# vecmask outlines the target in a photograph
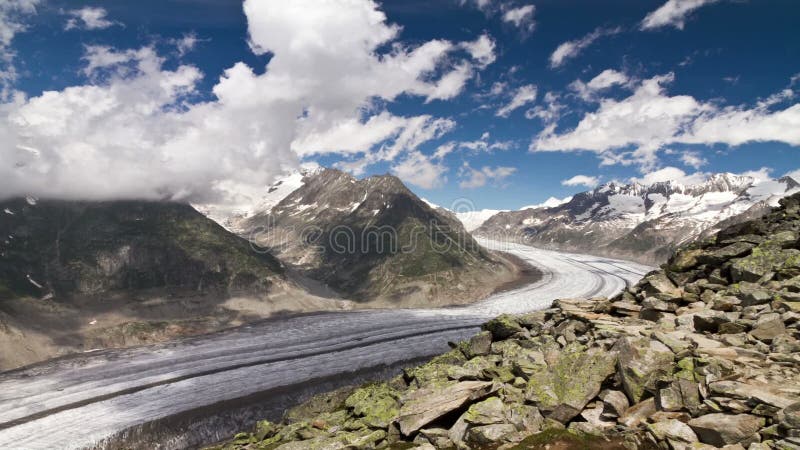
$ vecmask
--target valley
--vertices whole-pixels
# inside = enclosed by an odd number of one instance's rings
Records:
[[[94,352],[53,361],[0,375],[0,448],[51,448],[55,443],[66,448],[79,448],[116,442],[126,436],[142,436],[131,431],[153,421],[280,387],[285,388],[320,378],[409,361],[446,350],[448,341],[458,341],[474,333],[482,322],[501,313],[519,313],[548,307],[555,298],[612,295],[635,283],[650,268],[621,261],[541,250],[521,245],[482,241],[487,247],[512,253],[543,271],[542,279],[530,285],[497,294],[470,306],[439,309],[409,309],[310,314],[263,322],[217,334],[148,347]],[[156,432],[167,449],[212,442],[243,426],[238,422],[208,430],[177,430],[168,438]],[[126,441],[126,445],[146,447],[154,443]]]

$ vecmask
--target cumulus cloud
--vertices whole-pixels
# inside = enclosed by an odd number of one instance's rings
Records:
[[[587,83],[577,79],[568,86],[581,98],[586,101],[592,101],[598,93],[617,85],[623,85],[629,82],[629,77],[623,73],[612,69],[607,69],[600,73]]]
[[[662,6],[648,14],[643,20],[641,24],[641,29],[647,30],[670,26],[680,29],[684,28],[686,19],[690,13],[699,8],[706,5],[718,2],[720,0],[668,0]]]
[[[492,63],[496,60],[495,49],[496,46],[494,41],[488,34],[482,34],[479,38],[472,42],[463,43],[463,46],[470,54],[480,68],[484,68]]]
[[[516,27],[526,32],[532,32],[535,27],[534,15],[535,11],[535,5],[526,5],[521,7],[511,8],[503,12],[503,21],[512,24]]]
[[[632,95],[620,100],[609,98],[601,100],[597,110],[586,114],[573,129],[558,134],[553,126],[546,129],[535,138],[530,147],[531,151],[592,151],[600,156],[603,164],[639,164],[644,171],[655,167],[658,160],[657,153],[666,145],[674,143],[711,145],[716,144],[739,145],[750,142],[781,142],[793,145],[800,145],[800,104],[795,104],[784,109],[775,109],[776,103],[764,100],[753,107],[743,105],[722,107],[714,103],[700,101],[689,95],[668,95],[665,86],[675,79],[671,73],[642,81],[635,89]]]
[[[681,159],[682,163],[697,170],[704,165],[708,164],[708,161],[704,158],[697,152],[691,151],[684,151],[681,155]]]
[[[708,174],[700,172],[689,174],[678,168],[672,167],[667,167],[644,174],[640,178],[634,177],[630,181],[645,185],[651,185],[655,183],[671,181],[686,185],[691,185],[701,183],[707,179]]]
[[[510,101],[496,112],[496,116],[501,117],[507,117],[514,111],[522,107],[535,101],[537,96],[537,86],[530,84],[528,85],[524,85],[517,89]]]
[[[562,180],[561,184],[565,186],[584,186],[588,188],[593,188],[597,186],[600,181],[599,177],[594,176],[580,175],[576,175],[568,179]]]
[[[602,37],[617,34],[622,32],[622,28],[605,28],[599,27],[590,33],[578,39],[561,43],[550,56],[550,64],[551,68],[556,68],[561,66],[567,61],[576,57],[585,49]]]
[[[489,183],[498,184],[508,177],[515,173],[517,169],[512,167],[497,166],[497,167],[484,166],[479,169],[472,168],[468,163],[464,163],[459,172],[463,180],[459,183],[459,187],[467,189],[483,187]]]
[[[81,29],[90,30],[106,29],[116,25],[121,25],[117,22],[112,21],[107,18],[107,11],[101,7],[86,7],[68,11],[65,13],[70,17],[64,26],[65,30]]]
[[[8,99],[12,94],[11,90],[12,84],[17,80],[17,72],[14,63],[15,52],[10,48],[13,39],[17,34],[26,30],[26,26],[25,19],[29,16],[36,13],[36,7],[40,2],[40,0],[3,0],[0,4],[0,101]]]
[[[84,57],[87,83],[29,98],[20,95],[0,106],[0,179],[4,180],[3,196],[34,195],[45,197],[98,199],[119,198],[177,199],[205,203],[243,203],[262,194],[263,187],[286,169],[297,167],[301,158],[329,153],[352,155],[354,171],[377,161],[396,161],[396,172],[422,181],[431,170],[416,151],[421,144],[451,131],[456,124],[450,119],[427,116],[396,117],[382,106],[404,94],[431,101],[451,98],[459,93],[463,84],[487,59],[464,54],[462,44],[437,39],[411,46],[399,40],[400,28],[389,21],[373,0],[293,0],[245,0],[250,46],[256,54],[272,54],[265,70],[257,71],[243,62],[232,65],[219,78],[208,101],[197,89],[204,75],[194,66],[167,60],[153,48],[121,49],[99,46],[87,46]]]
[[[439,161],[435,161],[418,151],[413,151],[408,154],[404,160],[392,167],[392,172],[402,180],[425,189],[430,189],[440,187],[447,181],[444,175],[448,170],[446,166]]]

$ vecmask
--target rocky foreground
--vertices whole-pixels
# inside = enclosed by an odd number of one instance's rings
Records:
[[[521,316],[502,316],[483,325],[484,331],[446,353],[387,382],[341,390],[319,396],[288,412],[282,424],[261,421],[252,433],[241,433],[220,449],[410,449],[662,448],[681,449],[800,449],[800,194],[781,201],[781,207],[759,220],[743,223],[720,232],[713,240],[681,249],[662,270],[649,273],[639,284],[613,299],[559,300],[550,309]]]

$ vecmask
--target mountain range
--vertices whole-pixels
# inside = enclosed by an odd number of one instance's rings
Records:
[[[688,185],[670,181],[646,185],[638,183],[624,184],[613,182],[602,185],[591,191],[580,193],[559,206],[531,208],[516,211],[498,212],[474,230],[474,235],[527,244],[545,248],[623,258],[648,264],[661,263],[679,246],[717,231],[720,227],[759,216],[776,206],[779,199],[800,191],[800,183],[790,177],[771,180],[723,173],[711,175],[701,183]]]

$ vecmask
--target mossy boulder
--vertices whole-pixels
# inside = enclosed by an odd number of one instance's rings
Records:
[[[389,423],[396,418],[399,412],[399,393],[385,383],[379,383],[366,386],[358,389],[346,399],[345,406],[351,410],[355,416],[361,417],[363,422],[367,425],[374,428],[384,428],[388,427]]]
[[[668,347],[659,342],[645,338],[626,338],[621,339],[615,344],[614,349],[618,354],[618,372],[625,392],[633,404],[641,401],[646,391],[655,392],[656,386],[659,381],[672,379],[673,367],[675,355]]]
[[[548,417],[564,423],[577,416],[590,400],[597,396],[604,381],[613,374],[616,361],[616,354],[603,351],[597,348],[589,349],[579,344],[570,344],[560,353],[554,361],[541,370],[532,374],[528,382],[526,393],[526,399],[534,404]]]
[[[505,314],[489,321],[483,325],[483,329],[491,332],[493,339],[496,341],[507,339],[517,333],[525,331],[524,329],[515,317],[510,315]]]

